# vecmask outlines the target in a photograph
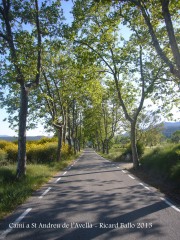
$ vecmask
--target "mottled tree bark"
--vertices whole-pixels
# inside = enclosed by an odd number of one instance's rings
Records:
[[[136,122],[132,121],[134,122],[131,122],[131,147],[132,153],[133,165],[134,169],[137,169],[139,166],[139,161],[137,149],[136,133],[136,129],[135,125],[136,127]]]
[[[57,161],[59,162],[61,160],[61,156],[62,142],[62,127],[59,127],[57,131],[58,131],[58,140],[57,155]]]
[[[27,120],[28,104],[28,89],[23,85],[21,85],[21,91],[20,104],[19,121],[19,125],[18,144],[18,159],[16,177],[19,178],[27,173],[26,172],[26,124]]]

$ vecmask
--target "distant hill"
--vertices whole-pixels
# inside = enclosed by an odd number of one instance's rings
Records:
[[[162,133],[167,137],[171,137],[171,136],[175,131],[180,130],[180,122],[165,122],[163,123],[164,125]]]
[[[19,139],[17,137],[13,137],[5,135],[0,135],[0,140],[10,141],[12,141],[10,142],[15,141]],[[27,141],[34,141],[39,140],[45,136],[27,136]]]

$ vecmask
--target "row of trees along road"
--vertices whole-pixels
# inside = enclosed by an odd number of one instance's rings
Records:
[[[176,0],[170,3],[166,0],[158,0],[145,2],[140,0],[119,1],[99,0],[78,0],[74,1],[72,12],[74,18],[72,23],[68,25],[63,19],[63,15],[61,7],[61,1],[57,0],[52,2],[33,0],[18,1],[2,0],[0,4],[0,15],[1,27],[0,31],[1,73],[2,84],[1,97],[2,106],[6,106],[9,113],[9,120],[12,125],[17,121],[19,125],[17,178],[26,174],[26,128],[34,125],[40,118],[48,129],[54,130],[59,135],[57,160],[60,160],[60,151],[62,142],[68,141],[69,146],[76,152],[87,141],[91,141],[98,149],[102,148],[104,152],[108,152],[110,142],[124,118],[129,122],[131,130],[131,144],[134,168],[138,168],[139,162],[136,145],[137,139],[136,129],[139,117],[144,108],[144,101],[150,98],[156,103],[160,102],[159,110],[166,113],[172,108],[172,104],[178,104],[178,88],[180,77],[180,58],[178,40],[180,2]],[[128,31],[128,37],[124,35],[123,27]],[[19,109],[19,116],[16,115]]]

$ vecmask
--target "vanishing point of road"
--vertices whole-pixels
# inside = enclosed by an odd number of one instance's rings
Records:
[[[165,240],[180,240],[180,210],[170,202],[160,193],[155,189],[147,185],[123,169],[121,163],[113,163],[101,157],[91,149],[85,149],[82,155],[70,166],[63,172],[61,172],[39,190],[35,192],[32,196],[11,215],[4,220],[0,226],[0,239],[17,240],[109,240],[114,240],[123,239],[132,240],[147,239],[156,240],[160,239]]]

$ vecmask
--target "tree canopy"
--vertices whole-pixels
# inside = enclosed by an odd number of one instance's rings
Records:
[[[70,147],[77,151],[88,142],[98,149],[108,152],[113,138],[117,132],[122,130],[123,126],[128,125],[131,137],[131,144],[134,167],[137,168],[139,164],[137,149],[138,131],[143,115],[145,107],[149,107],[147,102],[151,102],[157,105],[156,113],[167,116],[171,109],[179,104],[180,63],[179,42],[179,27],[180,19],[179,14],[180,6],[179,1],[158,0],[145,2],[140,0],[117,1],[101,0],[79,0],[73,1],[72,13],[73,17],[72,23],[65,22],[60,0],[52,1],[40,1],[36,0],[18,1],[3,0],[0,6],[0,37],[1,67],[0,71],[1,79],[1,105],[6,107],[9,113],[9,120],[14,127],[17,123],[19,127],[19,150],[17,175],[25,174],[26,150],[26,129],[35,126],[35,120],[43,122],[46,128],[56,133],[59,137],[58,152],[59,153],[63,142],[68,142]]]

